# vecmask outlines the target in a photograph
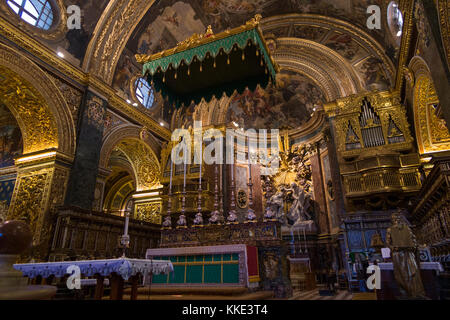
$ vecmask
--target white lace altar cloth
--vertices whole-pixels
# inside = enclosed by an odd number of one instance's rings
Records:
[[[15,269],[22,272],[24,276],[31,278],[42,276],[43,278],[47,278],[51,276],[60,277],[69,274],[67,270],[69,266],[74,265],[79,267],[82,275],[89,277],[98,274],[105,277],[115,273],[119,275],[125,280],[137,274],[141,274],[145,276],[148,274],[167,274],[173,271],[173,266],[171,262],[167,260],[150,260],[138,259],[121,258],[117,259],[96,260],[74,261],[51,262],[43,263],[37,263],[17,264],[13,265]]]

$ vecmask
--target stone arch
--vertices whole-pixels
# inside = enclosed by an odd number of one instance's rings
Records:
[[[409,69],[412,73],[414,79],[410,80],[413,84],[413,103],[414,123],[418,148],[420,154],[430,154],[450,150],[450,135],[445,120],[439,116],[439,99],[427,64],[422,58],[415,56],[411,61],[409,65]]]
[[[351,59],[347,62],[351,63],[353,69],[357,69],[368,59],[373,58],[379,60],[384,69],[383,71],[392,85],[396,74],[396,69],[390,58],[386,55],[385,50],[370,34],[348,22],[338,19],[320,15],[312,14],[300,14],[294,13],[282,15],[269,17],[262,20],[261,27],[265,35],[271,34],[274,30],[282,28],[290,30],[287,35],[283,35],[279,37],[293,37],[297,39],[307,39],[312,40],[317,43],[321,43],[334,33],[348,35],[357,46],[362,48],[367,52],[367,56],[356,59]],[[303,35],[298,35],[296,31],[296,27],[303,28],[309,28],[318,31],[319,36]],[[322,60],[319,57],[318,61]]]
[[[0,44],[0,60],[1,80],[0,96],[5,104],[9,108],[16,118],[22,131],[24,142],[24,154],[37,152],[49,149],[54,149],[69,156],[73,156],[75,152],[76,138],[74,122],[69,109],[60,91],[49,77],[33,62],[10,47]]]
[[[93,34],[94,35],[89,43],[83,63],[84,70],[96,75],[107,83],[111,85],[117,64],[128,40],[132,34],[135,28],[149,9],[153,4],[155,0],[111,0],[107,6],[97,24]]]
[[[323,45],[310,40],[294,38],[281,38],[277,40],[277,47],[273,53],[273,57],[282,69],[290,69],[311,79],[317,86],[321,88],[328,101],[330,101],[356,93],[363,88],[361,83],[356,73],[346,60],[332,50]]]
[[[101,153],[99,165],[103,168],[107,168],[109,160],[114,149],[118,149],[125,155],[133,169],[134,179],[135,177],[137,191],[148,190],[159,186],[160,171],[160,165],[157,154],[159,154],[159,147],[153,139],[149,136],[143,137],[142,130],[139,126],[131,125],[124,125],[118,127],[112,131],[104,138]]]

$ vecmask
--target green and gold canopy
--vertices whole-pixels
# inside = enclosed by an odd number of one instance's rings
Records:
[[[224,92],[229,97],[237,90],[241,94],[247,87],[253,91],[257,85],[265,88],[271,80],[274,84],[278,67],[270,55],[261,31],[259,27],[261,16],[258,15],[244,25],[234,29],[225,31],[215,35],[209,26],[205,34],[201,35],[195,34],[188,39],[180,43],[174,48],[152,55],[136,55],[137,61],[143,64],[143,73],[149,83],[153,85],[156,91],[161,91],[163,97],[168,98],[170,103],[178,107],[183,104],[190,105],[192,101],[199,103],[203,97],[208,102],[214,97],[221,98]]]

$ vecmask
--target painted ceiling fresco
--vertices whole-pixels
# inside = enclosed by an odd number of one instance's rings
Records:
[[[307,78],[294,72],[288,70],[280,72],[277,76],[277,86],[270,85],[265,89],[258,88],[253,92],[248,90],[241,94],[236,94],[232,99],[228,111],[227,118],[227,122],[233,122],[245,129],[252,128],[256,129],[271,128],[295,128],[307,122],[316,108],[325,102],[324,96],[320,89]]]
[[[82,24],[80,30],[75,29],[67,31],[65,42],[60,44],[76,58],[82,60],[86,51],[88,44],[98,22],[109,0],[97,0],[93,1],[79,0],[64,0],[64,4],[67,6],[73,5],[77,5],[81,8]]]
[[[169,0],[162,0],[152,6],[135,31],[128,43],[127,47],[135,53],[148,54],[155,53],[174,46],[194,33],[204,32],[208,25],[211,25],[215,33],[241,25],[258,13],[265,17],[290,13],[301,13],[318,14],[332,17],[351,22],[367,31],[383,44],[383,32],[376,30],[368,30],[366,24],[368,16],[366,12],[368,6],[375,4],[381,5],[382,0],[286,0],[282,1],[276,0],[193,0],[189,1]]]

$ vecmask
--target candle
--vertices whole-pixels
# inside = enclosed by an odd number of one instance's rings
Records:
[[[171,194],[172,188],[172,184],[173,168],[173,164],[171,160],[172,159],[169,159],[170,163],[170,177],[169,190],[169,194]]]
[[[183,185],[185,191],[186,183],[186,160],[185,158],[184,167],[184,183]]]
[[[125,212],[125,226],[124,235],[127,236],[128,234],[129,217],[129,212],[127,209]]]
[[[202,148],[202,144],[200,144],[200,163],[199,178],[199,184],[201,187],[202,177],[202,164],[203,156],[202,151],[203,153]]]

